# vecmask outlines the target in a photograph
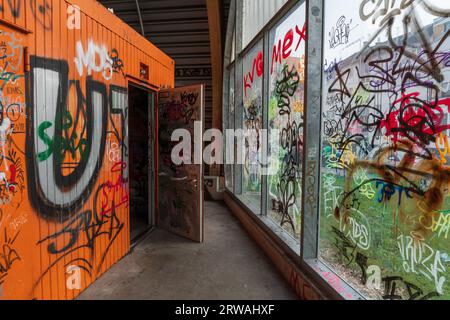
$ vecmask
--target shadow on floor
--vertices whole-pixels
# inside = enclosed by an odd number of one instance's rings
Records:
[[[201,244],[194,243],[161,230],[156,230],[146,239],[134,248],[133,252],[117,264],[82,294],[79,299],[106,300],[110,299],[193,300],[205,299],[220,300],[265,300],[269,299],[278,300],[298,299],[262,251],[251,239],[237,221],[223,204],[214,202],[205,202],[205,243]]]

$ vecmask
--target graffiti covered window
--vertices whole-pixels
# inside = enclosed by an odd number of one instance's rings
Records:
[[[301,202],[302,156],[304,96],[305,39],[305,3],[298,7],[274,28],[270,31],[269,80],[269,89],[267,93],[269,97],[268,117],[269,123],[269,159],[272,168],[277,168],[268,177],[268,216],[276,223],[296,239],[300,240],[301,218]],[[272,134],[271,130],[278,130],[278,135]]]
[[[325,0],[323,78],[320,250],[321,259],[364,296],[373,299],[450,299],[450,285],[448,277],[450,246],[448,239],[450,227],[449,213],[450,209],[450,162],[448,136],[450,132],[449,110],[450,54],[449,24],[450,2],[438,0],[410,1],[375,1],[347,0],[344,7],[340,1]]]
[[[260,135],[263,128],[262,109],[262,99],[263,77],[264,70],[263,61],[263,46],[261,41],[253,48],[246,55],[243,59],[243,128],[245,137],[243,157],[244,161],[242,179],[243,200],[246,204],[250,205],[253,210],[260,214],[261,202],[261,139]]]

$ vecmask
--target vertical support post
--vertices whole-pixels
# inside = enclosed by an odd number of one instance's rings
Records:
[[[269,99],[270,91],[269,93],[270,83],[270,74],[267,67],[269,64],[269,55],[270,51],[269,47],[270,39],[270,32],[266,32],[264,38],[263,49],[264,55],[264,64],[263,87],[262,91],[263,93],[262,101],[263,119],[263,127],[268,133],[269,115]],[[268,171],[270,166],[268,160],[270,160],[269,153],[269,144],[270,138],[269,134],[266,135],[262,144],[262,160],[263,166],[262,168],[264,173],[261,177],[262,182],[261,187],[261,215],[267,215],[268,211]]]
[[[243,45],[242,36],[243,38],[243,1],[236,1],[236,48],[235,71],[235,130],[243,129],[243,61],[240,55]],[[243,190],[242,186],[243,170],[243,164],[235,164],[235,195],[241,195]],[[241,142],[236,141],[235,145],[241,146]],[[243,152],[243,149],[237,152]]]
[[[222,8],[220,0],[207,0],[206,3],[207,7],[210,44],[212,71],[212,114],[213,112],[212,127],[215,129],[222,130],[222,125],[221,118],[222,108],[221,104],[222,102],[223,82],[222,84],[223,76],[223,55],[222,32]],[[221,166],[218,164],[210,166],[210,174],[213,176],[219,176],[221,171]]]
[[[230,114],[231,110],[230,105],[230,92],[231,86],[234,86],[234,82],[230,82],[231,73],[228,67],[233,58],[234,61],[236,57],[232,57],[233,52],[232,51],[235,32],[236,12],[236,0],[231,0],[229,13],[227,30],[224,53],[223,86],[222,111],[223,127],[223,144],[225,147],[223,152],[224,170],[226,176],[225,178],[227,181],[227,174],[234,173],[234,165],[227,163],[228,150],[235,145],[229,146],[226,140],[227,139],[226,132],[227,129],[234,129],[234,118],[231,124]],[[228,190],[234,193],[234,183],[233,184],[233,190]],[[228,188],[228,186],[225,182],[225,187]],[[234,74],[234,67],[232,71]],[[231,179],[234,181],[234,177]]]
[[[321,155],[321,99],[322,94],[321,90],[322,86],[322,56],[323,16],[324,0],[308,0],[306,4],[307,34],[306,55],[305,100],[305,113],[303,178],[302,185],[302,206],[303,210],[302,221],[302,256],[304,260],[316,259],[318,251],[320,197],[320,177]]]

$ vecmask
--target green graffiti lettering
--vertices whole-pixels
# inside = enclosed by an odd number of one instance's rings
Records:
[[[45,122],[41,123],[38,129],[38,135],[39,137],[47,147],[48,147],[46,151],[41,152],[37,155],[39,162],[41,162],[45,161],[52,155],[53,151],[53,140],[47,135],[45,131],[53,126],[52,125],[51,123],[47,121],[43,121]]]

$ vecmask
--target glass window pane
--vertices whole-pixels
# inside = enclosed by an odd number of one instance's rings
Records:
[[[260,162],[261,158],[261,138],[260,136],[263,122],[262,117],[262,106],[263,62],[263,45],[261,40],[243,59],[243,73],[244,77],[243,82],[243,128],[245,133],[244,158],[242,186],[244,200],[256,213],[260,213],[261,209],[261,166]]]
[[[357,290],[370,299],[450,299],[450,283],[448,276],[450,245],[448,238],[450,227],[450,199],[449,195],[450,165],[448,136],[450,132],[449,112],[450,52],[449,32],[445,31],[449,21],[450,2],[439,0],[409,1],[375,1],[347,0],[343,6],[342,1],[326,0],[324,26],[323,96],[320,249],[321,259]]]
[[[304,80],[305,58],[305,4],[303,3],[290,14],[277,26],[270,33],[269,98],[269,159],[272,172],[268,177],[268,216],[298,241],[300,239],[301,221],[301,199],[303,123],[304,109]]]
[[[283,6],[288,0],[244,0],[243,7],[243,47],[247,46],[247,45],[260,31],[270,20]]]

